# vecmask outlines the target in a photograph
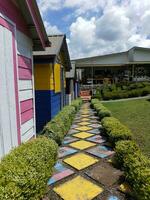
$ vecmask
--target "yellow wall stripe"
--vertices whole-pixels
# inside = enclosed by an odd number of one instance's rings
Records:
[[[53,68],[52,64],[35,64],[34,68],[35,82],[35,89],[38,90],[54,90],[54,83]]]
[[[55,92],[60,92],[61,90],[61,65],[59,64],[55,64],[54,67],[54,76],[55,88]]]

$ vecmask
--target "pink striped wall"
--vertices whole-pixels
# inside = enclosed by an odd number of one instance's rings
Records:
[[[19,72],[18,70],[19,75],[19,79],[22,80],[32,80],[32,70],[31,69],[23,68],[19,66]]]
[[[21,67],[25,68],[32,69],[32,64],[31,59],[24,57],[26,56],[18,55],[18,65]]]
[[[22,124],[28,121],[33,118],[34,115],[33,108],[23,113],[21,113],[21,124]]]
[[[20,103],[21,111],[21,113],[23,113],[29,110],[33,109],[33,99],[28,99],[30,100],[23,101]]]
[[[32,80],[32,63],[31,59],[24,57],[26,56],[18,55],[18,67],[19,79],[22,80]],[[33,106],[33,99],[28,99],[30,100],[27,100],[20,102],[21,114],[21,124],[25,123],[26,122],[34,117]]]
[[[31,59],[25,57],[20,55],[18,55],[18,67],[19,79],[22,80],[32,80],[32,64]]]

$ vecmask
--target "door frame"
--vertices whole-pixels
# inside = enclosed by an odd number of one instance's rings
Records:
[[[17,139],[13,141],[14,138],[12,136],[12,147],[15,146],[19,146],[17,145],[21,143],[20,125],[20,106],[19,102],[18,85],[18,69],[17,50],[16,33],[16,26],[9,18],[5,16],[1,13],[0,14],[0,26],[1,26],[8,30],[12,33],[12,50],[13,56],[12,54],[13,64],[13,70],[14,74],[13,75],[14,87],[15,105],[15,109],[16,119],[13,120],[14,121],[16,122],[16,133],[13,133],[17,135]],[[4,105],[2,104],[4,103],[0,102],[0,107]],[[12,110],[9,109],[10,115],[11,115]],[[10,96],[10,91],[8,91],[9,93]],[[1,130],[3,128],[1,127],[0,127]],[[6,71],[5,76],[7,73]],[[2,112],[1,109],[0,112]],[[2,116],[0,116],[0,117],[4,117]],[[4,136],[5,135],[1,136],[4,137]],[[10,119],[12,120],[12,118]],[[5,151],[4,152],[5,154]]]

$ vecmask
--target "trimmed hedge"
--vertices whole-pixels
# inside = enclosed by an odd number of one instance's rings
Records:
[[[116,143],[116,145],[115,149],[116,153],[115,158],[117,162],[118,162],[125,172],[126,179],[129,181],[132,186],[133,189],[136,196],[136,199],[143,200],[149,200],[150,194],[150,161],[147,157],[142,154],[139,148],[134,141],[120,141]]]
[[[42,138],[34,139],[26,143],[21,145],[13,150],[7,155],[3,158],[0,164],[0,199],[7,200],[38,200],[42,198],[47,188],[47,182],[52,173],[52,169],[56,161],[57,157],[57,150],[58,146],[55,142],[44,137],[40,137]]]
[[[73,101],[72,100],[71,106],[75,107],[76,111],[78,111],[82,103],[82,99],[80,98],[77,99]]]
[[[61,145],[62,142],[64,137],[70,128],[71,125],[73,120],[76,113],[80,107],[82,103],[82,101],[79,97],[79,99],[73,101],[71,105],[67,106],[64,107],[50,122],[48,122],[42,131],[41,134],[46,136],[47,137],[52,139],[55,140],[58,145]]]
[[[102,105],[100,101],[96,99],[92,99],[91,102],[92,107],[96,110],[98,115],[100,119],[104,119],[102,118],[107,117],[111,116],[111,112],[105,107]]]
[[[108,100],[113,100],[118,99],[129,98],[136,97],[145,96],[149,94],[150,94],[150,82],[140,82],[136,83],[120,83],[109,85],[105,85],[102,87],[97,89],[96,91],[96,95],[94,95],[92,96],[99,99]]]
[[[124,125],[117,119],[113,117],[107,117],[102,120],[102,125],[104,129],[106,134],[108,135],[108,139],[114,144],[118,141],[123,140],[131,140],[132,138],[132,134],[129,128]]]
[[[132,134],[130,130],[125,126],[121,124],[119,120],[113,117],[106,117],[102,119],[102,125],[104,129],[104,131],[108,137],[108,139],[115,147],[115,160],[118,165],[119,166],[124,170],[126,179],[129,182],[133,189],[134,193],[134,197],[139,200],[149,200],[150,198],[150,161],[147,157],[143,155],[138,146],[132,139]],[[99,114],[100,104],[101,104],[98,99],[93,99],[91,102],[91,106],[96,109],[96,110]]]

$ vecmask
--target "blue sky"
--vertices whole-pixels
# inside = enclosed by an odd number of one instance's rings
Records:
[[[140,0],[89,0],[91,1],[83,0],[37,0],[42,17],[48,34],[59,34],[63,33],[67,35],[67,40],[70,54],[71,58],[77,58],[91,56],[100,55],[128,50],[130,48],[134,46],[150,47],[150,28],[149,24],[150,18],[150,0],[142,0],[142,5]]]

